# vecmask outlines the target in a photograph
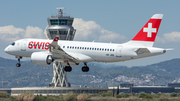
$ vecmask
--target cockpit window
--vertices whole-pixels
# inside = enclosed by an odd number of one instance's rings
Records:
[[[15,42],[14,42],[10,45],[14,46],[15,44]]]

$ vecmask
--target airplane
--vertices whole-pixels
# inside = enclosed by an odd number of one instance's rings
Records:
[[[92,62],[102,62],[106,63],[119,62],[137,59],[144,58],[152,56],[160,55],[165,53],[167,49],[153,47],[154,42],[161,22],[163,15],[164,14],[154,14],[150,19],[142,28],[136,35],[133,39],[125,43],[120,44],[116,43],[117,44],[111,43],[87,42],[79,41],[65,41],[59,40],[59,35],[55,35],[57,36],[52,40],[46,39],[21,39],[14,42],[10,45],[5,48],[4,51],[9,54],[12,55],[16,56],[17,59],[18,57],[18,62],[16,65],[17,67],[21,67],[20,60],[23,57],[30,57],[32,63],[38,65],[49,65],[54,61],[58,61],[65,65],[64,70],[67,72],[71,72],[72,68],[71,66],[73,65],[77,65],[80,63],[84,63],[84,67],[83,65],[82,70],[84,72],[88,72],[89,70],[89,66],[88,68],[87,63]]]

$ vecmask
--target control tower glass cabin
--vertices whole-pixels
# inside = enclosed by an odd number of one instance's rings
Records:
[[[73,40],[74,38],[75,33],[76,31],[72,26],[74,18],[73,18],[69,16],[63,16],[63,11],[60,9],[57,15],[58,16],[52,16],[47,19],[48,23],[49,26],[48,26],[46,30],[48,40],[49,39],[54,39],[57,34],[59,34],[59,40]]]

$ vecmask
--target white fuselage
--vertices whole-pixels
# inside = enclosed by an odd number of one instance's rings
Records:
[[[83,72],[87,72],[89,71],[89,67],[87,65],[88,62],[103,62],[107,63],[114,62],[118,62],[136,59],[148,57],[157,55],[162,54],[166,52],[166,49],[158,48],[153,47],[154,42],[161,22],[163,15],[164,14],[154,14],[148,21],[135,36],[133,39],[125,43],[121,44],[104,43],[76,41],[63,41],[58,39],[60,38],[59,34],[56,35],[53,40],[41,39],[24,39],[18,40],[12,43],[12,44],[5,48],[5,52],[11,55],[17,56],[18,60],[17,67],[21,67],[20,60],[23,57],[30,57],[33,64],[42,65],[50,65],[52,62],[57,61],[61,62],[65,67],[65,71],[70,72],[72,69],[70,65],[77,65],[80,63],[84,63],[84,67],[83,65],[82,70]]]
[[[58,43],[59,46],[66,52],[70,54],[76,54],[74,55],[82,54],[78,56],[80,57],[83,55],[90,57],[91,58],[85,58],[79,59],[80,61],[78,62],[107,62],[105,63],[112,62],[117,62],[130,60],[135,59],[152,56],[162,54],[165,52],[164,49],[152,47],[148,47],[141,45],[129,44],[123,43],[125,44],[120,44],[104,43],[90,42],[70,41],[63,41],[59,40]],[[55,54],[51,54],[51,52],[49,52],[49,48],[48,45],[54,40],[40,39],[20,39],[22,40],[17,40],[14,45],[9,45],[5,50],[6,53],[16,56],[27,57],[31,57],[31,54],[34,52],[45,52],[49,54],[58,59],[64,59],[61,55]],[[146,48],[151,52],[149,53],[137,53],[137,50],[140,48]]]

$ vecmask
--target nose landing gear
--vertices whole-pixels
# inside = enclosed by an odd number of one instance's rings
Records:
[[[16,56],[17,59],[18,57],[18,64],[17,62],[16,67],[20,67],[21,66],[20,62],[20,58],[21,59],[23,58],[20,56]]]

